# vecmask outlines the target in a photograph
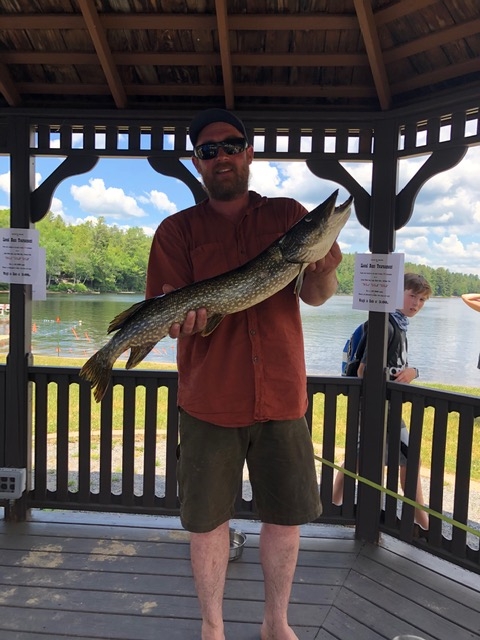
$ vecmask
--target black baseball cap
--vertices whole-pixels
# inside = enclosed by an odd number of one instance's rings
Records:
[[[200,133],[205,127],[212,123],[221,122],[227,123],[233,126],[241,133],[244,138],[248,140],[247,137],[245,126],[242,121],[229,111],[219,108],[211,108],[201,112],[191,121],[189,128],[189,136],[193,146],[195,147]]]

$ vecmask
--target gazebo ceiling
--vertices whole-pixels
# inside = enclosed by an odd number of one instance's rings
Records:
[[[460,90],[480,89],[480,0],[84,0],[0,0],[0,107],[47,109],[57,108],[100,109],[172,109],[184,111],[215,105],[240,110],[317,110],[386,111],[422,100],[441,99]]]

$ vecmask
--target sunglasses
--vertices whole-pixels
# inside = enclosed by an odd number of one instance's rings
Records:
[[[245,138],[232,138],[219,142],[209,142],[199,145],[194,148],[194,154],[198,159],[205,160],[209,160],[217,157],[220,147],[228,155],[236,155],[247,149],[248,143]]]

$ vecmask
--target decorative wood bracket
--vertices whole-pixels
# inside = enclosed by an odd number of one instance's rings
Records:
[[[397,230],[406,225],[412,216],[415,199],[419,191],[425,182],[433,176],[449,169],[457,165],[463,159],[468,149],[467,145],[466,146],[452,147],[434,151],[427,160],[405,186],[396,196],[395,215],[395,229]]]
[[[44,182],[31,193],[30,198],[31,211],[30,216],[33,223],[39,222],[49,211],[54,193],[58,185],[65,179],[72,176],[88,172],[95,166],[99,158],[98,156],[84,155],[73,155],[67,157],[53,172]]]
[[[197,204],[206,198],[206,193],[201,183],[185,166],[179,159],[166,158],[157,156],[151,156],[147,158],[149,163],[155,171],[167,176],[176,178],[185,184],[189,188],[193,195],[194,199]]]
[[[422,186],[433,176],[457,165],[463,158],[468,150],[468,146],[459,146],[434,151],[424,164],[401,191],[397,195],[395,199],[395,230],[400,229],[408,223],[412,215],[415,199]],[[307,160],[306,164],[312,173],[321,178],[331,180],[341,185],[354,196],[355,211],[359,221],[366,229],[370,229],[370,217],[371,197],[368,193],[348,172],[337,160],[329,159],[327,160]]]
[[[360,223],[367,229],[369,229],[370,216],[371,196],[348,172],[340,163],[339,161],[334,159],[318,160],[314,160],[308,159],[306,162],[307,166],[312,173],[318,177],[325,179],[331,180],[343,186],[354,198],[354,206],[356,215]]]

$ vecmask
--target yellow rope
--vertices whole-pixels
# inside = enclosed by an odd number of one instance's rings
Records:
[[[470,526],[457,521],[445,515],[433,510],[391,490],[365,478],[334,463],[314,454],[316,460],[338,471],[383,493],[424,511],[433,516],[453,526],[463,530],[475,536],[480,538],[480,531]]]

